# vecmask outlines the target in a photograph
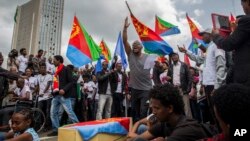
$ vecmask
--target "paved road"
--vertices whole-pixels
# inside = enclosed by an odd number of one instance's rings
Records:
[[[47,131],[49,132],[45,132],[39,133],[39,138],[40,136],[41,141],[57,141],[57,137],[47,137],[47,134],[51,132],[52,131]]]

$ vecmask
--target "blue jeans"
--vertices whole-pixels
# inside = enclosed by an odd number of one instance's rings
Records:
[[[58,112],[59,120],[60,122],[64,116],[65,117],[64,113],[65,115],[64,111],[65,111],[62,105],[61,105]],[[72,109],[74,112],[75,102],[76,104],[76,99],[74,98],[70,98]],[[67,124],[71,124],[74,122],[72,121],[68,118],[67,120]]]
[[[59,120],[60,116],[59,118],[60,107],[62,106],[64,110],[65,110],[68,115],[69,119],[74,123],[75,123],[79,122],[72,108],[71,101],[71,99],[69,98],[64,98],[64,97],[60,95],[56,95],[52,100],[51,105],[51,111],[50,116],[51,118],[53,131],[57,132],[57,128],[58,129],[60,125]]]
[[[143,124],[139,125],[139,126],[136,132],[139,136],[140,135],[146,131],[148,130],[148,126]]]

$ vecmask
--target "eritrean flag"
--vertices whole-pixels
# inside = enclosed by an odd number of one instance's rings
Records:
[[[104,41],[103,39],[100,44],[101,52],[101,53],[104,57],[107,62],[109,62],[110,59],[111,61],[111,55],[110,51],[108,47]]]
[[[194,40],[195,38],[199,44],[200,42],[203,46],[207,46],[206,45],[203,41],[201,36],[199,34],[200,31],[199,30],[193,21],[189,18],[188,14],[186,14],[187,21],[188,21],[192,36],[192,42],[191,43],[188,49],[189,50],[193,53],[196,54],[198,54],[198,45],[194,43],[193,39]]]
[[[73,128],[77,130],[80,134],[83,140],[85,141],[89,140],[99,133],[107,133],[114,134],[125,135],[128,133],[130,125],[130,118],[125,117],[123,118],[112,118],[99,120],[86,122],[73,124],[73,125],[66,126],[66,128]]]
[[[155,19],[155,31],[158,35],[165,36],[171,35],[178,34],[180,33],[180,29],[176,26],[172,24],[161,19],[160,17],[156,16]]]
[[[173,50],[168,43],[164,41],[161,37],[152,30],[136,19],[133,14],[131,14],[131,18],[135,28],[144,47],[145,52],[153,54],[163,55],[167,55],[173,52]]]
[[[77,67],[80,67],[93,61],[99,60],[98,59],[100,55],[100,48],[94,41],[79,22],[76,16],[75,15],[74,20],[71,35],[69,40],[69,44],[68,46],[66,55],[73,65]]]

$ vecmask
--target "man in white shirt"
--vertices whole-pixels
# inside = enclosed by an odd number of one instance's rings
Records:
[[[13,97],[13,99],[23,101],[27,101],[32,100],[32,95],[30,90],[28,86],[26,85],[25,84],[25,80],[23,78],[19,78],[17,82],[17,89],[13,92],[19,97]]]
[[[52,94],[51,96],[52,75],[48,74],[47,75],[46,69],[46,65],[45,63],[41,63],[40,66],[40,73],[37,77],[38,84],[39,90],[38,107],[39,108],[45,113],[46,119],[46,128],[48,128],[50,121],[50,114],[49,116],[51,103]]]
[[[198,56],[193,54],[189,52],[184,48],[179,48],[181,52],[183,52],[187,54],[191,60],[195,61],[195,62],[200,64],[203,63],[204,65],[202,79],[202,83],[204,86],[204,88],[207,100],[204,104],[205,106],[204,111],[202,114],[203,122],[207,122],[209,121],[213,123],[215,123],[215,116],[213,110],[212,104],[210,98],[211,100],[211,96],[212,92],[222,86],[225,82],[226,78],[226,64],[225,53],[222,49],[218,49],[216,45],[212,40],[212,36],[211,35],[212,29],[209,29],[209,28],[199,33],[202,37],[204,42],[208,45],[206,51],[206,55],[204,56]]]
[[[183,94],[183,100],[185,105],[184,108],[186,116],[190,118],[192,117],[191,109],[190,106],[189,95],[188,95],[191,90],[192,82],[192,77],[189,70],[187,65],[179,60],[179,56],[177,53],[173,53],[171,54],[171,58],[173,62],[173,63],[170,67],[170,71],[168,71],[168,76],[171,78],[170,83],[172,83],[172,84],[180,89],[181,94]]]
[[[27,53],[25,48],[21,48],[23,49],[20,49],[20,54],[22,55],[18,56],[17,61],[18,59],[19,69],[19,73],[22,74],[24,73],[26,68],[27,68],[28,64],[28,58],[26,57]]]
[[[55,70],[55,67],[52,61],[52,57],[49,57],[47,62],[46,63],[47,73],[52,74],[54,74]]]
[[[125,95],[126,75],[123,71],[122,73],[122,66],[121,62],[117,62],[115,66],[115,72],[113,73],[111,78],[115,80],[111,82],[111,88],[112,86],[115,91],[113,94],[113,98],[112,113],[112,117],[120,117],[124,116],[123,104],[123,100]]]

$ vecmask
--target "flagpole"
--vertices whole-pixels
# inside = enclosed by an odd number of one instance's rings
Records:
[[[132,13],[132,12],[129,6],[127,1],[125,1],[125,2],[130,13],[131,15]]]

